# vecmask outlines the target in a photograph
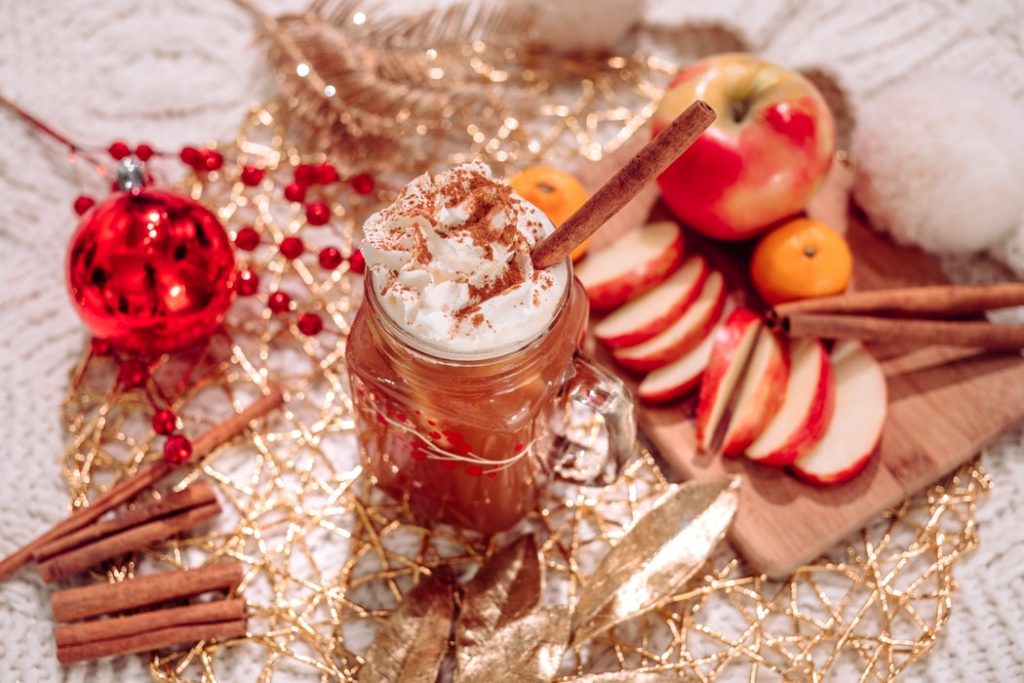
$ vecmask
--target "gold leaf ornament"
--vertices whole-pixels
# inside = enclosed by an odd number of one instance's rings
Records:
[[[537,547],[533,536],[527,534],[494,555],[480,570],[466,589],[456,630],[457,683],[493,682],[495,672],[501,672],[502,680],[521,681],[549,681],[555,675],[568,642],[569,613],[566,607],[537,607],[541,599],[542,574]]]
[[[494,632],[489,642],[479,644],[467,650],[460,650],[459,664],[454,683],[494,683],[498,681],[514,683],[549,683],[557,672],[568,644],[570,618],[567,606],[540,606],[519,619],[509,622]]]
[[[382,626],[366,655],[358,677],[359,683],[434,683],[447,653],[454,611],[454,589],[448,579],[431,578],[422,582],[410,592]]]
[[[638,520],[634,525],[608,553],[584,585],[572,616],[572,643],[578,644],[652,608],[678,591],[706,561],[731,524],[737,510],[739,479],[734,476],[702,481],[693,481],[670,487],[649,512]]]

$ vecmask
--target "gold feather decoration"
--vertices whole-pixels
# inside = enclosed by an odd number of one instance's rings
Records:
[[[421,172],[437,163],[481,159],[504,171],[507,164],[551,158],[555,141],[565,139],[564,157],[597,159],[629,138],[653,112],[652,98],[660,88],[651,78],[667,79],[671,68],[653,64],[649,57],[563,56],[530,47],[533,27],[525,6],[496,3],[458,4],[414,16],[379,16],[362,0],[318,0],[304,13],[271,18],[244,0],[235,0],[257,16],[266,38],[267,52],[289,110],[297,116],[312,145],[360,169]]]

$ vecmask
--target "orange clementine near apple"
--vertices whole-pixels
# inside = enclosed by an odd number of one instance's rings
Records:
[[[844,238],[827,224],[805,218],[800,218],[791,221],[766,234],[755,248],[750,265],[751,279],[756,289],[767,302],[772,305],[794,300],[839,294],[846,288],[852,273],[852,254]]]
[[[584,187],[572,174],[556,168],[545,166],[535,166],[526,169],[515,175],[510,181],[510,185],[517,194],[540,209],[557,228],[587,200],[588,196]],[[588,239],[572,251],[572,258],[575,262],[585,253],[590,240]]]

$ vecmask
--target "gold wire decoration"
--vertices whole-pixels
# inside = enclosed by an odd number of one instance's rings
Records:
[[[481,562],[508,542],[508,534],[490,540],[445,526],[423,527],[400,505],[371,487],[358,462],[352,407],[343,362],[347,332],[359,301],[358,279],[344,266],[329,272],[316,265],[316,248],[335,244],[347,255],[361,217],[392,195],[387,186],[364,198],[333,186],[322,191],[335,209],[332,222],[323,228],[304,227],[301,205],[285,202],[281,191],[301,157],[290,144],[288,107],[266,106],[253,112],[227,156],[225,169],[189,186],[192,195],[214,208],[231,231],[252,223],[264,240],[245,265],[261,275],[260,294],[235,303],[221,332],[203,350],[163,360],[153,373],[192,435],[249,402],[271,377],[288,389],[288,402],[247,436],[217,450],[178,484],[206,475],[218,485],[225,512],[214,529],[105,566],[97,579],[124,580],[144,565],[193,566],[223,558],[239,559],[247,569],[242,589],[252,616],[247,637],[225,642],[203,642],[190,649],[153,657],[150,668],[156,681],[321,680],[354,680],[378,627],[412,587],[428,576],[449,573],[464,582]],[[636,619],[621,623],[569,651],[559,672],[560,680],[595,672],[675,671],[705,681],[739,673],[750,680],[821,680],[838,671],[860,671],[865,679],[890,680],[932,647],[949,614],[956,586],[951,571],[959,558],[978,544],[974,505],[990,484],[978,461],[907,502],[821,560],[800,568],[788,581],[773,581],[753,573],[724,545],[681,591]],[[618,482],[605,489],[554,485],[522,527],[535,533],[545,568],[547,601],[569,605],[577,600],[582,582],[629,526],[665,491],[669,483],[652,456],[643,449]],[[62,462],[75,505],[159,455],[161,441],[147,424],[151,408],[140,392],[114,390],[115,366],[110,358],[87,355],[74,370],[62,411],[70,441]],[[655,97],[665,74],[656,63],[635,59],[620,70],[601,106],[628,107],[640,91]],[[295,261],[282,258],[274,245],[300,230],[308,255]],[[287,290],[297,307],[287,315],[272,315],[266,307],[268,290]],[[327,328],[315,337],[304,336],[295,325],[297,314],[316,310]],[[236,180],[241,166],[249,162],[270,170],[262,185],[251,189]],[[580,150],[560,137],[538,142],[538,156],[556,145],[562,154]],[[584,424],[578,438],[600,438]],[[589,118],[585,109],[571,116]]]

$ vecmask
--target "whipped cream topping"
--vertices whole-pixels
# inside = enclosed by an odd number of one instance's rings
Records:
[[[409,333],[441,351],[458,354],[480,354],[524,344],[541,334],[557,311],[570,274],[565,264],[535,271],[529,255],[535,245],[555,229],[542,211],[514,193],[507,185],[493,178],[488,165],[477,162],[458,166],[433,178],[425,174],[413,180],[390,206],[369,217],[364,226],[364,239],[361,247],[377,297],[387,315]]]

